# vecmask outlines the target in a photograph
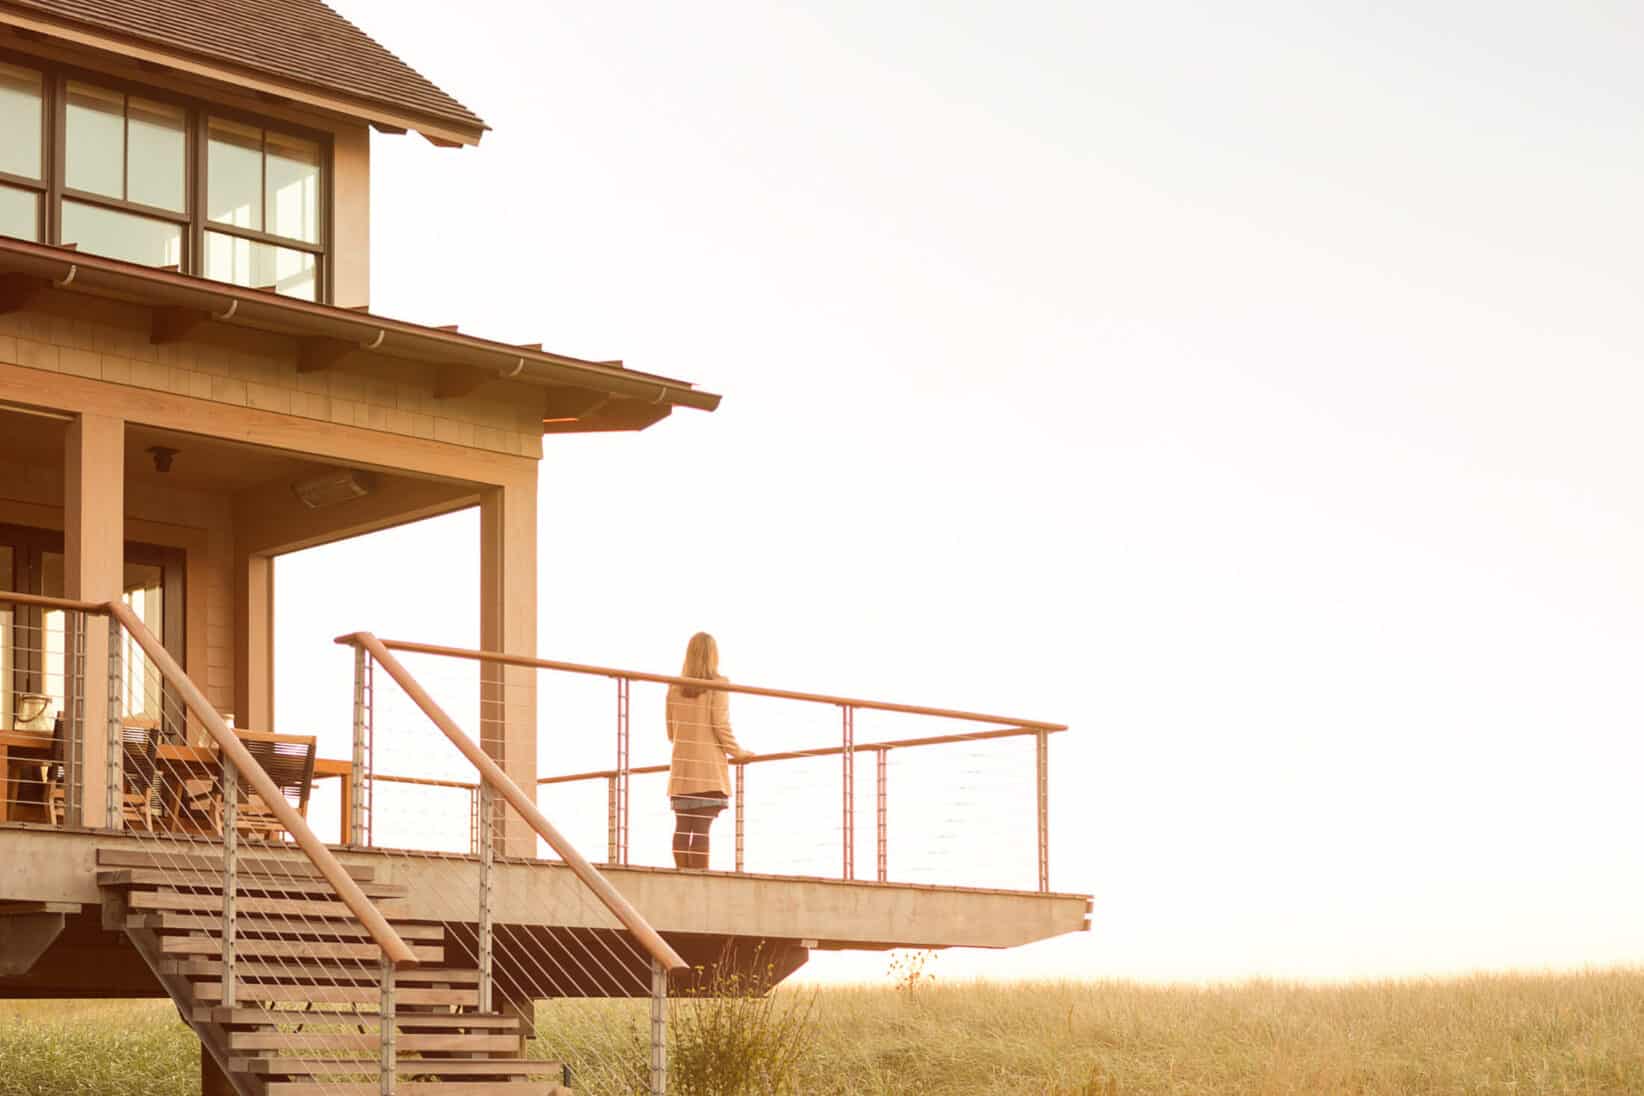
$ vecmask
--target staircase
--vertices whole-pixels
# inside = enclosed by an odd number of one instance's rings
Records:
[[[307,1096],[398,1093],[407,1096],[552,1096],[568,1093],[569,1071],[560,1063],[525,1059],[526,1025],[516,1016],[480,1011],[480,972],[449,953],[445,924],[404,918],[405,887],[377,881],[375,868],[348,865],[347,870],[413,951],[418,965],[394,972],[392,1046],[383,1048],[383,971],[379,949],[320,873],[304,858],[248,851],[238,859],[233,908],[233,1003],[224,1003],[224,874],[221,847],[177,842],[178,852],[105,848],[97,851],[105,928],[125,932],[239,1096]],[[392,1084],[384,1084],[379,1067],[385,1059],[393,1062]]]

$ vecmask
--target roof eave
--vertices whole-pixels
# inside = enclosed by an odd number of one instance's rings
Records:
[[[674,406],[714,412],[722,398],[681,380],[626,369],[615,363],[595,362],[307,301],[0,236],[0,273],[34,279],[39,289],[54,287],[138,302],[168,315],[155,324],[215,322],[270,332],[301,340],[299,372],[329,368],[353,353],[380,354],[440,366],[448,393],[461,393],[487,381],[513,381],[544,389],[544,433],[642,429],[666,416]]]
[[[219,59],[201,56],[136,37],[31,11],[25,12],[0,4],[0,24],[129,60],[159,66],[242,90],[285,99],[302,106],[363,121],[385,132],[417,131],[438,147],[476,146],[490,127],[479,118],[477,126],[460,118],[422,113],[366,97],[346,95],[329,88],[283,79],[276,75]]]

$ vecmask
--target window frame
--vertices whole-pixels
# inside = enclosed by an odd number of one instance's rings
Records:
[[[180,273],[204,279],[205,239],[207,231],[311,255],[315,263],[315,303],[330,304],[333,298],[333,220],[334,138],[330,132],[240,110],[216,102],[23,53],[0,49],[0,61],[39,72],[42,77],[42,180],[32,180],[0,171],[0,184],[29,191],[38,195],[37,236],[50,245],[62,246],[63,202],[68,201],[180,226],[182,234]],[[67,84],[72,81],[122,94],[126,105],[124,117],[129,117],[129,100],[132,96],[184,109],[184,210],[180,212],[66,187],[67,121]],[[207,216],[209,122],[211,117],[263,129],[264,202],[266,207],[267,135],[269,131],[315,143],[319,149],[318,241],[312,242],[211,221]],[[129,156],[129,130],[121,163]],[[123,173],[122,190],[129,184]]]

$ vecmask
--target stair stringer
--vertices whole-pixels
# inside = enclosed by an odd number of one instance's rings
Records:
[[[265,1096],[265,1082],[256,1076],[235,1072],[230,1069],[229,1053],[222,1028],[215,1024],[194,1020],[190,1014],[194,1006],[191,983],[184,976],[163,974],[158,942],[153,931],[138,929],[122,929],[157,980],[166,990],[184,1023],[197,1035],[204,1052],[210,1053],[220,1072],[234,1088],[238,1096]]]

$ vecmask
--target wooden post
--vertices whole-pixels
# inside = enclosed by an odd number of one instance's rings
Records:
[[[536,653],[536,475],[534,466],[526,480],[487,491],[481,501],[481,643],[488,649],[532,656]],[[537,738],[536,669],[482,663],[480,745],[520,787],[536,789]],[[503,855],[530,857],[536,853],[536,833],[518,814],[499,807],[499,819],[482,821],[498,835]]]
[[[120,599],[123,587],[124,517],[124,422],[119,418],[82,414],[68,426],[65,447],[65,595],[71,599],[102,602]],[[89,627],[86,638],[86,676],[82,708],[94,721],[85,737],[82,772],[102,775],[107,764],[107,742],[102,715],[109,710],[109,628]],[[85,780],[80,823],[95,826],[104,825],[108,806],[104,779]]]

